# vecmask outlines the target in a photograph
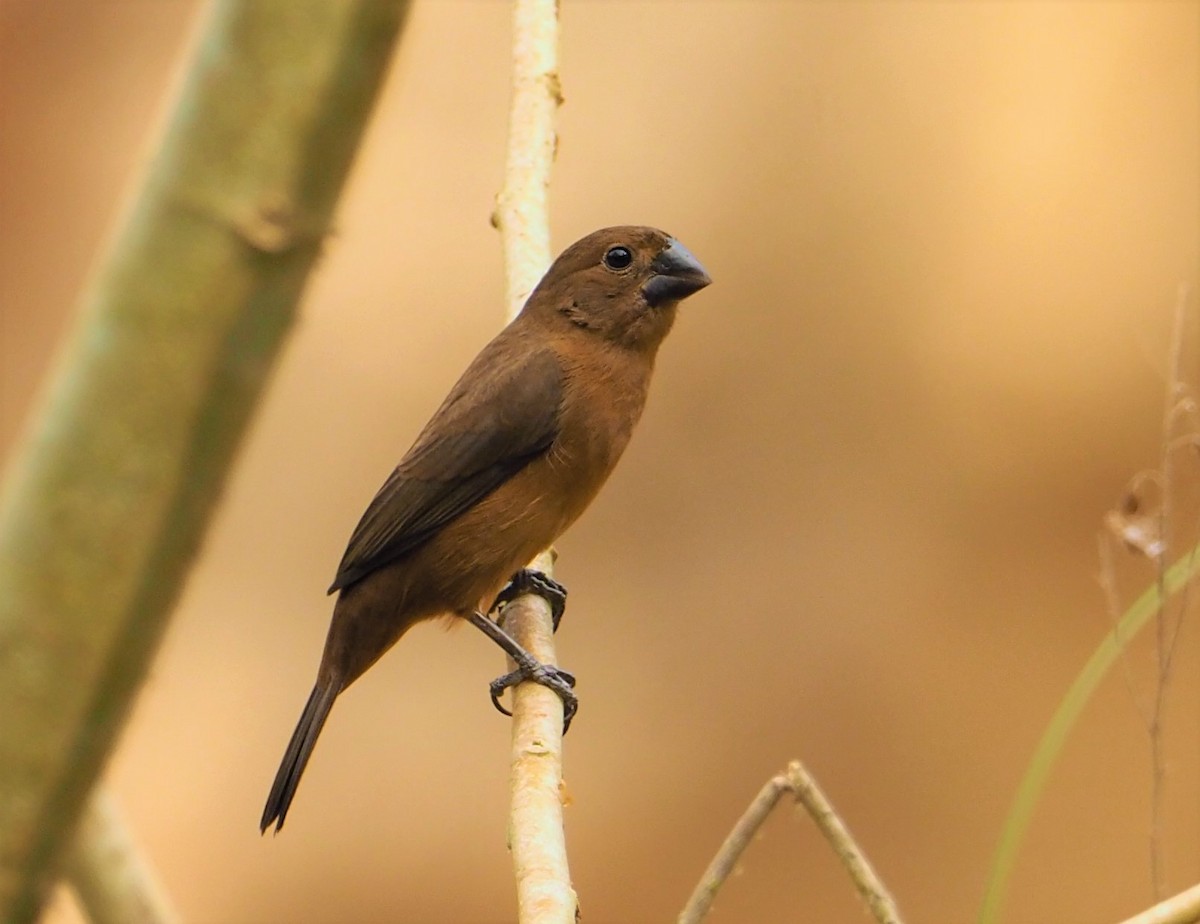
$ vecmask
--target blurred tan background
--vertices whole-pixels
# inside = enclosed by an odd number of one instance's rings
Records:
[[[1051,712],[1108,625],[1096,550],[1102,519],[1133,474],[1157,461],[1167,348],[1178,285],[1197,283],[1200,248],[1200,7],[1197,3],[635,2],[564,0],[561,141],[552,194],[556,247],[608,223],[653,223],[677,235],[705,262],[716,284],[684,305],[637,437],[601,499],[561,543],[561,577],[572,591],[559,654],[580,679],[582,710],[567,743],[569,847],[586,922],[671,921],[717,844],[762,781],[796,755],[811,764],[913,922],[967,921],[976,912],[996,837],[1022,770]],[[418,629],[338,702],[281,836],[260,838],[256,824],[273,772],[313,678],[331,606],[323,593],[359,513],[460,371],[501,322],[501,251],[487,218],[501,179],[508,93],[508,5],[498,0],[418,2],[320,268],[109,778],[189,922],[509,922],[514,914],[505,834],[507,725],[489,706],[485,687],[504,662],[477,632]],[[0,25],[0,450],[11,453],[97,248],[146,153],[199,5],[181,1],[2,0]],[[1148,637],[1087,710],[1031,830],[1010,892],[1008,922],[1112,922],[1149,904],[1149,745],[1137,710],[1153,674]],[[787,811],[772,820],[719,900],[713,922],[863,921],[844,876],[806,820]],[[1168,712],[1167,877],[1173,891],[1200,879],[1200,641],[1187,625]],[[1128,556],[1117,563],[1125,600],[1144,587],[1150,572]],[[52,919],[75,919],[61,897]]]

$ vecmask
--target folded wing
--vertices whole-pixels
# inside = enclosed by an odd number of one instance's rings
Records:
[[[500,336],[476,358],[368,507],[351,537],[329,593],[342,589],[421,545],[445,525],[484,498],[546,450],[556,437],[563,384],[561,366],[549,349],[531,354],[516,350],[515,337]]]

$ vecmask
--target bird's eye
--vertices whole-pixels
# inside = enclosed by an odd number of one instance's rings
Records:
[[[603,257],[603,261],[606,267],[613,270],[620,270],[628,267],[632,263],[633,257],[631,251],[627,248],[623,246],[614,246],[607,251]]]

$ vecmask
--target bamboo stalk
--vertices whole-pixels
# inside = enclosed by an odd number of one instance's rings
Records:
[[[178,924],[180,918],[143,857],[126,826],[112,797],[103,787],[98,787],[88,803],[65,861],[65,871],[81,907],[86,910],[90,924]]]
[[[217,499],[232,457],[295,313],[408,9],[408,0],[217,0],[209,10],[190,69],[154,160],[83,298],[78,323],[57,364],[51,390],[0,495],[0,921],[27,922],[36,919],[90,791],[129,711]]]

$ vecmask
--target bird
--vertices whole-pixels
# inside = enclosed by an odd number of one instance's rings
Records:
[[[712,282],[701,263],[673,236],[649,226],[617,226],[594,231],[562,251],[530,294],[520,312],[473,360],[370,503],[353,532],[328,592],[337,596],[314,687],[289,742],[264,807],[259,831],[282,828],[304,769],[337,696],[366,671],[417,622],[442,616],[474,622],[515,658],[519,670],[492,683],[493,701],[503,687],[527,678],[546,685],[564,697],[566,719],[574,710],[573,677],[551,665],[540,665],[484,613],[514,575],[518,591],[531,586],[520,569],[567,530],[590,503],[616,465],[643,410],[658,348],[672,327],[679,302]],[[532,586],[552,593],[562,588],[533,576]]]

